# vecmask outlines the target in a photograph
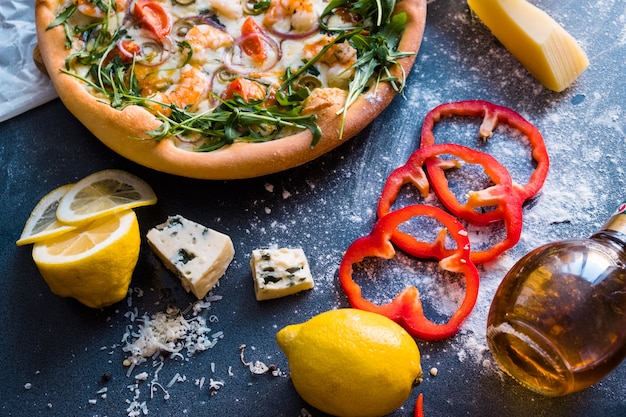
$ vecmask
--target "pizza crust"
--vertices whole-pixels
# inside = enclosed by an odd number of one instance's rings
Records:
[[[172,140],[166,139],[159,142],[147,139],[145,132],[157,128],[161,123],[150,113],[139,106],[129,106],[120,111],[102,102],[87,92],[78,80],[57,70],[64,67],[68,50],[64,49],[65,37],[62,27],[45,30],[58,14],[58,0],[36,0],[35,16],[38,43],[45,65],[58,94],[67,109],[103,143],[118,154],[141,165],[166,173],[192,178],[218,180],[252,178],[286,170],[307,163],[332,150],[356,135],[377,117],[389,104],[396,94],[387,82],[378,86],[375,96],[371,93],[360,97],[349,109],[345,122],[343,138],[339,139],[341,116],[335,115],[345,100],[345,92],[337,89],[319,89],[305,102],[307,110],[318,114],[317,122],[323,133],[318,144],[311,149],[311,133],[307,130],[294,135],[263,143],[236,143],[211,152],[192,152],[178,148]],[[396,6],[396,12],[407,12],[408,21],[398,49],[402,51],[412,51],[416,54],[399,60],[407,75],[411,70],[422,40],[426,15],[426,0],[401,0]],[[394,68],[398,77],[402,74],[399,68]]]

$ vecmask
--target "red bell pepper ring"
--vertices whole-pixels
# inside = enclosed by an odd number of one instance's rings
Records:
[[[550,163],[548,154],[543,137],[537,128],[518,113],[511,109],[482,100],[469,100],[464,101],[445,103],[440,105],[431,110],[425,117],[421,134],[421,147],[435,145],[435,139],[433,131],[435,123],[445,116],[458,116],[483,117],[479,130],[479,137],[485,140],[491,137],[498,123],[504,123],[526,135],[532,150],[531,154],[536,166],[528,181],[524,186],[514,183],[513,187],[516,193],[520,195],[522,202],[536,195],[542,187],[548,174]],[[502,219],[502,213],[498,210],[487,212],[482,215],[482,224]],[[437,167],[436,164],[431,163],[426,165],[429,176],[439,178],[444,175],[441,168]],[[442,181],[437,181],[431,185],[436,194]]]
[[[486,250],[472,252],[471,259],[475,264],[488,262],[515,245],[520,239],[522,228],[522,205],[519,195],[513,191],[511,178],[507,170],[491,155],[460,145],[447,143],[434,145],[418,149],[412,154],[404,165],[396,169],[388,176],[379,200],[377,215],[382,218],[390,212],[400,190],[406,184],[411,183],[417,187],[423,197],[427,196],[431,185],[435,189],[433,179],[429,180],[423,168],[427,161],[441,161],[437,156],[443,154],[451,154],[467,162],[481,165],[496,185],[471,193],[462,211],[454,210],[455,206],[448,203],[454,196],[447,187],[446,175],[435,181],[445,181],[445,186],[440,186],[438,196],[444,205],[459,218],[468,219],[471,213],[480,215],[474,210],[478,207],[486,207],[497,206],[497,210],[501,212],[507,233],[504,239]],[[413,236],[396,230],[393,235],[393,242],[406,252],[414,256],[424,258],[445,256],[448,251],[440,237],[432,243],[427,243],[416,240]]]
[[[339,281],[352,307],[381,314],[400,324],[413,336],[422,340],[431,341],[446,339],[456,334],[464,321],[472,311],[477,299],[480,279],[477,269],[470,259],[470,244],[467,233],[458,220],[440,208],[431,205],[415,204],[396,210],[381,218],[376,222],[370,234],[357,239],[347,248],[339,268]],[[426,216],[437,220],[445,226],[447,232],[456,243],[456,248],[442,257],[437,253],[432,253],[429,257],[439,258],[439,266],[446,271],[463,274],[465,278],[465,296],[460,306],[451,316],[446,323],[436,324],[425,317],[418,289],[413,286],[409,286],[397,295],[389,304],[377,305],[363,298],[361,288],[352,278],[353,266],[368,257],[377,257],[390,260],[396,253],[391,241],[392,237],[398,226],[416,216]]]
[[[171,27],[171,22],[168,12],[158,3],[151,0],[137,0],[133,9],[133,14],[139,23],[146,29],[151,32],[158,39],[163,39],[170,33]]]
[[[472,252],[471,257],[472,262],[476,264],[482,264],[491,261],[504,252],[516,245],[520,238],[523,227],[523,200],[511,187],[499,185],[490,188],[490,194],[482,194],[475,199],[478,193],[470,194],[468,201],[469,206],[490,204],[497,205],[502,212],[506,233],[505,238],[488,249]]]
[[[453,214],[473,224],[480,225],[485,225],[498,219],[485,219],[484,214],[476,211],[475,209],[486,204],[480,204],[481,199],[488,200],[490,194],[494,192],[492,187],[473,192],[473,208],[467,203],[463,205],[459,203],[453,192],[449,190],[447,178],[443,170],[455,165],[450,161],[445,161],[435,157],[441,154],[451,154],[469,163],[481,165],[494,184],[500,184],[511,187],[513,183],[508,170],[490,155],[461,145],[453,144],[438,144],[434,149],[426,150],[419,149],[411,155],[405,165],[395,170],[387,180],[379,203],[378,212],[379,216],[386,214],[402,186],[410,182],[418,188],[424,198],[428,195],[430,185],[442,204]],[[440,170],[434,170],[433,175],[428,178],[422,168],[423,164],[437,166]],[[498,211],[498,218],[502,218],[501,208],[497,207],[494,211]]]

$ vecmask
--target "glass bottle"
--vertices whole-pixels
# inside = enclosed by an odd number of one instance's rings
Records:
[[[507,274],[496,292],[488,315],[487,332],[488,345],[495,359],[506,372],[521,384],[534,391],[549,396],[560,396],[584,389],[600,380],[620,364],[626,353],[626,201],[620,207],[600,230],[587,239],[570,239],[545,245],[532,251],[520,259]]]

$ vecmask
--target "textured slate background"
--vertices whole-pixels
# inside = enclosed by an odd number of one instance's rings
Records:
[[[198,181],[161,174],[122,159],[101,144],[56,100],[0,124],[0,204],[3,220],[0,224],[0,314],[2,318],[0,414],[6,416],[123,416],[134,393],[126,387],[135,380],[126,377],[120,340],[129,320],[124,313],[136,307],[139,314],[153,314],[174,303],[184,309],[192,300],[163,268],[144,242],[132,286],[143,290],[145,295],[103,310],[94,310],[51,294],[32,261],[29,248],[14,245],[32,208],[48,191],[104,168],[126,169],[151,183],[160,200],[156,206],[137,209],[143,237],[148,229],[176,213],[231,235],[237,254],[215,293],[224,296],[207,311],[219,319],[212,327],[226,336],[212,349],[184,361],[168,361],[160,373],[160,382],[166,385],[177,372],[188,379],[169,388],[170,398],[165,401],[160,391],[150,400],[147,384],[140,385],[140,401],[146,401],[151,416],[298,416],[302,408],[320,417],[297,396],[287,376],[253,375],[240,363],[239,345],[246,344],[246,359],[272,363],[286,373],[289,368],[273,337],[279,328],[329,309],[348,305],[335,280],[342,253],[354,239],[368,233],[374,221],[376,200],[388,173],[404,162],[418,144],[417,136],[425,113],[440,102],[482,98],[518,110],[543,132],[553,163],[543,192],[526,206],[522,241],[496,263],[481,267],[483,286],[477,308],[461,333],[447,342],[419,343],[427,376],[396,416],[410,416],[417,393],[424,392],[426,416],[533,416],[626,415],[626,368],[622,366],[593,388],[564,398],[550,399],[533,394],[497,371],[484,347],[484,323],[491,295],[507,269],[524,253],[542,243],[570,236],[585,237],[597,228],[624,197],[625,85],[623,73],[626,62],[625,4],[620,0],[536,1],[575,36],[589,55],[591,66],[573,87],[558,95],[541,87],[469,12],[463,1],[437,0],[429,3],[426,34],[404,98],[398,97],[382,116],[355,138],[329,154],[305,166],[267,177],[237,181]],[[304,247],[318,286],[314,291],[275,301],[256,303],[248,263],[251,250],[271,244]],[[524,148],[499,140],[489,145],[521,182],[532,167],[517,163]],[[193,383],[202,377],[224,380],[225,386],[213,396]],[[426,300],[433,300],[438,288],[423,281]],[[380,285],[391,294],[405,284],[396,281]],[[436,378],[427,374],[431,366],[440,370]],[[106,399],[96,394],[103,386],[108,388]],[[112,375],[108,382],[101,380],[104,373]],[[439,300],[429,307],[436,313]],[[448,141],[458,133],[451,128]],[[141,368],[153,375],[154,367]]]

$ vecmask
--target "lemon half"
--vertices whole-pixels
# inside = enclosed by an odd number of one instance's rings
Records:
[[[140,245],[140,235],[136,213],[132,210],[127,210],[106,217],[102,217],[84,226],[65,233],[58,237],[35,243],[31,254],[41,274],[53,293],[63,297],[72,297],[89,307],[98,308],[108,306],[121,300],[126,296],[139,255]]]
[[[307,403],[328,414],[343,417],[375,417],[387,415],[403,404],[408,398],[414,386],[421,381],[422,375],[419,350],[413,338],[398,324],[381,315],[356,309],[347,308],[324,312],[303,323],[286,326],[276,334],[278,344],[288,360],[292,382],[297,392]]]

